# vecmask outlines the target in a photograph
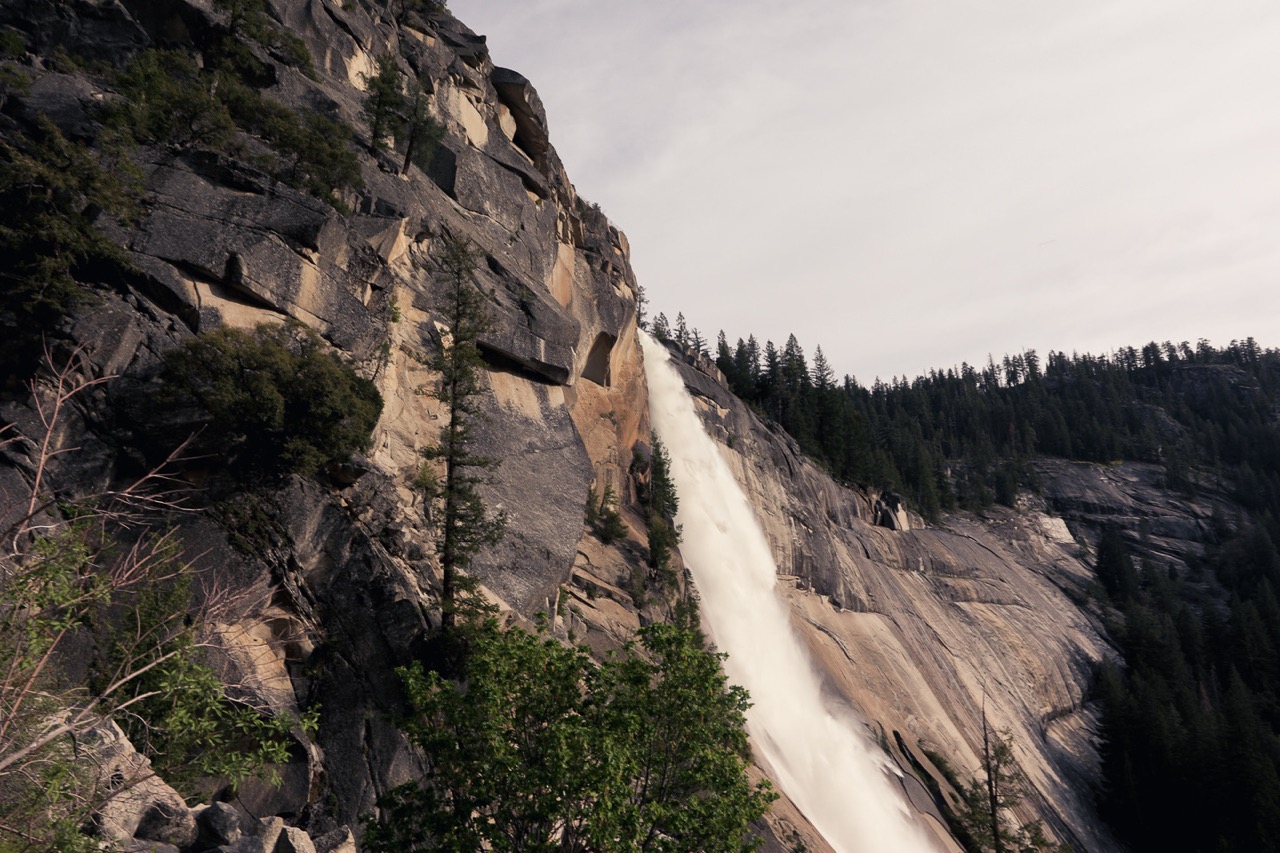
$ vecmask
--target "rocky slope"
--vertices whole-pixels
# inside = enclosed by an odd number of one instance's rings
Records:
[[[84,374],[116,378],[79,401],[59,440],[78,452],[61,458],[45,481],[64,498],[93,493],[135,472],[133,412],[152,390],[159,354],[202,331],[294,320],[311,328],[378,385],[386,403],[369,458],[321,483],[297,478],[272,498],[273,546],[247,554],[213,515],[178,519],[184,550],[250,602],[232,621],[216,625],[225,676],[257,703],[280,711],[317,706],[323,710],[315,738],[301,734],[279,790],[248,781],[232,801],[245,815],[278,815],[318,837],[354,830],[382,791],[412,777],[417,764],[392,721],[400,700],[394,666],[411,660],[431,617],[432,585],[438,582],[431,536],[410,483],[439,430],[440,404],[428,393],[435,379],[422,360],[442,337],[433,259],[445,239],[471,240],[483,259],[477,277],[496,321],[480,342],[487,364],[487,418],[478,430],[478,450],[501,460],[485,498],[508,513],[510,532],[477,568],[494,599],[526,619],[557,608],[579,564],[600,613],[587,640],[615,648],[640,624],[641,613],[617,587],[640,563],[640,545],[606,549],[584,538],[583,512],[590,486],[627,495],[634,446],[648,435],[643,378],[636,346],[636,289],[625,236],[576,194],[547,138],[547,118],[529,81],[492,63],[483,40],[445,12],[423,9],[397,19],[384,3],[280,0],[267,6],[273,23],[302,37],[314,60],[313,78],[260,51],[276,80],[265,95],[301,113],[314,110],[362,129],[363,80],[384,52],[421,83],[446,133],[426,173],[371,148],[363,129],[355,135],[363,183],[340,198],[349,214],[270,177],[249,156],[177,145],[141,146],[132,152],[142,173],[143,213],[134,223],[97,222],[127,253],[123,277],[94,284],[94,303],[58,328],[57,352],[85,346]],[[45,113],[73,140],[92,140],[100,130],[98,105],[115,97],[109,79],[76,61],[53,62],[55,50],[120,66],[135,52],[157,46],[199,55],[227,24],[227,11],[206,0],[110,0],[57,3],[25,0],[0,7],[0,24],[19,32],[26,48],[15,65],[32,80],[5,103],[6,131],[27,127]],[[6,447],[5,494],[20,495],[33,459],[20,445]],[[40,431],[31,399],[12,394],[3,416],[33,436]],[[117,824],[117,836],[137,831],[138,813]],[[198,482],[208,473],[189,465],[185,476]]]
[[[272,21],[302,38],[315,62],[313,77],[263,51],[275,79],[266,94],[292,109],[322,112],[355,128],[362,185],[342,193],[349,214],[273,178],[242,153],[160,145],[138,147],[145,206],[137,221],[97,223],[128,254],[120,278],[94,282],[98,300],[59,328],[59,349],[86,345],[88,375],[117,377],[82,400],[59,442],[79,451],[60,458],[49,482],[65,498],[93,492],[129,476],[138,465],[130,414],[153,387],[160,353],[209,328],[295,320],[313,329],[378,385],[386,404],[368,457],[320,482],[296,478],[272,497],[273,546],[247,554],[213,514],[179,519],[184,548],[220,579],[244,592],[245,607],[216,626],[224,675],[259,703],[278,710],[321,707],[318,733],[300,733],[279,789],[251,782],[223,795],[252,822],[259,849],[305,849],[301,830],[323,850],[350,849],[378,794],[414,775],[418,763],[392,722],[399,698],[393,667],[413,658],[430,623],[438,575],[430,530],[411,482],[442,421],[423,354],[440,345],[442,296],[432,260],[449,238],[470,239],[484,256],[477,274],[497,322],[481,341],[488,389],[477,451],[502,460],[484,497],[509,516],[509,535],[476,568],[490,595],[521,620],[546,612],[559,635],[607,652],[668,610],[644,564],[643,524],[635,499],[649,449],[647,399],[636,328],[637,287],[625,236],[576,194],[550,142],[547,117],[530,82],[493,62],[483,40],[442,10],[401,13],[371,0],[269,0]],[[926,752],[938,753],[965,776],[977,769],[982,715],[1013,734],[1017,757],[1035,789],[1022,817],[1043,817],[1057,836],[1089,851],[1114,848],[1090,804],[1097,759],[1088,681],[1109,646],[1088,599],[1090,548],[1102,521],[1120,522],[1177,562],[1197,548],[1213,506],[1170,501],[1143,467],[1046,465],[1044,496],[982,519],[961,515],[927,527],[894,497],[840,487],[728,393],[711,370],[685,366],[683,374],[761,519],[778,558],[781,590],[836,695],[853,706],[903,769],[911,802],[945,837],[936,804],[916,777],[928,772],[950,791]],[[6,131],[48,114],[70,139],[94,138],[98,104],[116,97],[104,76],[51,58],[56,48],[121,64],[134,52],[159,45],[200,55],[228,18],[211,0],[13,0],[0,7],[0,24],[21,33],[27,51],[17,62],[34,82],[3,105]],[[364,80],[387,51],[423,86],[446,134],[428,169],[401,171],[399,158],[372,149],[361,112]],[[582,524],[588,490],[618,493],[630,536],[606,546]],[[770,849],[824,845],[784,799],[770,817]],[[174,838],[184,846],[236,845],[234,820],[216,808],[200,818],[206,840],[196,844],[190,820]],[[19,446],[8,446],[1,475],[7,495],[19,494],[32,460]],[[153,832],[138,821],[171,792],[160,791],[113,824],[120,838]],[[30,400],[11,392],[2,415],[31,436],[37,431]]]

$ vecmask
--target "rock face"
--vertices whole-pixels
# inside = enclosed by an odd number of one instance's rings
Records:
[[[475,566],[485,589],[519,621],[547,613],[553,631],[604,653],[627,641],[643,622],[668,615],[662,596],[640,596],[646,581],[644,521],[636,500],[649,460],[647,397],[636,326],[637,289],[625,236],[576,194],[549,140],[547,116],[529,80],[492,62],[483,39],[442,11],[394,17],[387,4],[370,0],[268,0],[272,18],[304,40],[315,61],[314,79],[263,54],[275,81],[266,95],[289,107],[323,112],[355,126],[364,187],[344,194],[349,214],[270,178],[247,157],[193,149],[139,147],[146,210],[134,224],[102,225],[129,256],[130,272],[60,330],[65,345],[87,344],[87,372],[118,377],[77,404],[58,446],[77,448],[45,475],[60,497],[95,492],[137,473],[131,406],[150,391],[160,354],[200,331],[290,320],[305,324],[378,386],[386,403],[371,453],[322,482],[294,478],[271,498],[271,546],[245,550],[212,514],[179,521],[185,550],[251,603],[214,626],[220,668],[246,699],[279,712],[321,707],[319,732],[298,737],[278,789],[247,783],[196,819],[163,789],[124,813],[103,812],[111,835],[192,849],[352,850],[378,796],[422,769],[393,723],[401,698],[394,667],[414,658],[432,621],[438,576],[432,528],[411,485],[445,415],[423,358],[447,336],[436,258],[448,240],[470,240],[482,259],[475,273],[495,320],[480,342],[488,387],[475,450],[500,460],[483,498],[509,516],[509,534]],[[933,776],[950,791],[929,754],[941,755],[965,777],[977,770],[982,716],[1013,734],[1016,756],[1035,789],[1020,816],[1045,818],[1052,833],[1088,851],[1114,848],[1091,805],[1098,755],[1088,688],[1094,665],[1110,652],[1102,627],[1087,607],[1092,543],[1103,523],[1116,523],[1172,564],[1195,552],[1211,521],[1213,501],[1180,502],[1159,491],[1149,468],[1044,464],[1044,495],[979,519],[962,514],[928,526],[895,495],[846,490],[727,392],[713,370],[683,366],[684,378],[763,524],[778,562],[780,588],[835,694],[854,706],[907,774],[904,786],[924,819],[941,828],[935,803],[915,777]],[[72,139],[95,134],[95,104],[111,96],[101,78],[44,63],[56,46],[122,63],[136,50],[165,45],[199,53],[224,15],[206,0],[24,0],[0,6],[0,22],[24,33],[33,85],[4,110],[18,116],[46,113]],[[425,172],[371,148],[361,111],[363,80],[389,50],[420,81],[446,134]],[[770,815],[768,849],[825,848],[802,815],[783,799]],[[628,536],[608,546],[583,527],[587,497],[615,492]],[[17,487],[29,461],[18,445],[1,447],[0,485]],[[29,401],[9,393],[3,416],[30,436],[37,427]]]
[[[66,497],[107,488],[135,472],[139,453],[129,450],[136,401],[149,395],[160,354],[200,331],[292,320],[309,327],[379,387],[386,404],[370,456],[323,484],[295,479],[271,498],[273,545],[246,553],[212,516],[187,517],[178,531],[188,553],[252,604],[212,626],[220,669],[246,700],[281,713],[320,707],[320,732],[299,738],[277,789],[247,781],[230,801],[242,814],[280,816],[292,825],[269,838],[232,827],[202,844],[222,848],[313,850],[304,828],[327,850],[351,849],[378,795],[421,770],[393,722],[402,700],[394,667],[415,658],[429,625],[437,570],[432,529],[410,484],[438,435],[442,411],[424,358],[447,334],[435,259],[447,240],[470,241],[480,259],[475,275],[494,321],[480,342],[488,388],[475,449],[502,461],[484,491],[485,501],[510,517],[510,534],[474,567],[493,598],[522,620],[542,611],[555,614],[556,629],[610,649],[629,639],[641,616],[617,584],[642,566],[642,546],[604,547],[586,535],[582,519],[590,487],[629,496],[632,447],[649,433],[635,324],[637,292],[625,237],[576,193],[548,139],[547,117],[529,80],[492,64],[483,40],[443,11],[405,14],[398,22],[386,3],[270,0],[271,20],[302,38],[314,58],[314,78],[261,53],[274,82],[263,94],[288,108],[325,113],[354,127],[363,185],[343,196],[349,214],[271,178],[249,156],[178,147],[138,147],[144,206],[137,222],[102,224],[128,256],[128,275],[60,329],[67,346],[87,345],[86,371],[117,378],[81,403],[60,440],[81,450],[60,460],[45,482]],[[206,0],[88,0],[54,5],[25,0],[0,7],[0,25],[19,30],[31,51],[21,62],[34,81],[6,107],[25,120],[43,112],[74,140],[96,136],[97,104],[114,96],[101,76],[44,61],[57,48],[122,64],[137,50],[172,47],[200,56],[226,15]],[[426,172],[371,148],[361,111],[363,78],[388,51],[420,83],[445,134]],[[152,811],[131,807],[120,818],[105,813],[113,836],[192,845]],[[582,551],[594,555],[593,579],[608,591],[595,606],[595,587],[570,589]],[[4,417],[34,435],[39,422],[21,396],[7,402]],[[18,487],[28,459],[12,445],[0,481]],[[206,837],[215,818],[205,810]]]

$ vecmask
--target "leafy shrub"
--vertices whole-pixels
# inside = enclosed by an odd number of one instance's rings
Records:
[[[237,474],[250,478],[295,473],[312,475],[326,465],[345,463],[355,451],[368,449],[383,403],[373,383],[356,375],[334,355],[325,352],[318,336],[294,326],[259,326],[254,332],[223,328],[201,335],[165,355],[162,371],[162,400],[194,407],[206,426],[198,441],[202,448],[222,456]]]
[[[361,184],[360,164],[348,143],[352,136],[352,130],[341,122],[315,112],[303,115],[269,98],[229,74],[219,77],[219,94],[236,124],[245,130],[259,136],[273,148],[279,158],[270,168],[280,179],[317,197],[336,204],[333,191]]]
[[[174,536],[155,530],[140,507],[172,505],[154,489],[164,477],[153,474],[120,491],[85,497],[75,504],[52,500],[37,472],[25,495],[12,495],[20,518],[0,533],[0,850],[92,851],[104,848],[81,832],[91,814],[111,793],[142,781],[125,770],[107,779],[95,755],[110,738],[109,723],[117,722],[164,773],[219,776],[234,783],[252,774],[274,779],[270,765],[287,757],[294,725],[314,727],[314,714],[274,718],[229,697],[227,688],[205,662],[209,623],[224,619],[236,602],[205,587],[199,612],[193,608],[192,583],[198,575],[182,561]],[[85,367],[74,354],[65,367],[31,386],[39,430],[26,435],[16,426],[0,430],[0,445],[18,441],[36,449],[35,471],[45,471],[56,450],[62,420],[75,397],[104,380],[80,379]]]
[[[225,105],[211,93],[208,81],[190,56],[180,51],[147,50],[133,56],[126,68],[115,76],[114,84],[125,100],[107,109],[108,121],[115,127],[128,130],[140,142],[221,148],[230,138],[236,129]]]
[[[727,684],[718,655],[706,649],[702,635],[690,625],[654,625],[640,630],[641,643],[597,667],[582,648],[570,648],[516,629],[503,632],[491,624],[473,638],[461,685],[415,665],[400,670],[414,711],[404,730],[427,758],[427,778],[395,789],[379,801],[384,820],[367,824],[365,843],[369,851],[439,850],[686,851],[736,851],[753,848],[747,833],[774,797],[766,783],[751,785],[746,772],[749,753],[743,713],[748,704],[746,691]]]

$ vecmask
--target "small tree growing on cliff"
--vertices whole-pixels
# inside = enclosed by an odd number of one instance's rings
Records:
[[[417,79],[409,78],[407,88],[394,54],[387,52],[378,57],[376,74],[362,75],[366,86],[366,94],[361,108],[370,127],[372,146],[376,149],[384,148],[386,135],[393,135],[397,144],[406,146],[400,174],[406,173],[412,163],[426,170],[444,134],[444,128],[430,113],[429,98]]]
[[[430,114],[427,96],[417,81],[411,81],[408,94],[405,98],[403,115],[397,125],[395,135],[397,143],[405,145],[405,154],[401,169],[401,174],[407,173],[411,164],[427,170],[444,134],[444,127]]]
[[[678,497],[670,475],[670,460],[664,446],[655,433],[652,437],[652,455],[650,465],[650,481],[645,496],[647,512],[647,529],[650,554],[650,565],[661,572],[666,572],[669,568],[671,551],[680,543],[680,532],[674,521],[678,506]]]
[[[376,72],[371,75],[361,74],[367,91],[362,105],[362,112],[369,125],[372,145],[377,150],[384,146],[386,136],[394,129],[396,118],[404,106],[405,100],[399,68],[394,53],[387,52],[378,56]]]
[[[1031,853],[1035,851],[1055,851],[1061,849],[1046,839],[1039,820],[1020,827],[1011,821],[1010,812],[1025,797],[1024,778],[1014,760],[1012,746],[1008,736],[990,728],[984,711],[982,718],[983,745],[982,750],[983,779],[974,779],[961,792],[963,805],[958,817],[971,839],[976,851],[1000,853]]]
[[[489,514],[477,489],[486,479],[478,473],[495,465],[496,461],[471,452],[473,420],[481,416],[480,397],[484,390],[481,380],[483,361],[476,342],[491,322],[482,295],[475,284],[476,250],[468,241],[449,237],[437,262],[446,292],[443,318],[449,327],[438,351],[427,364],[440,374],[440,385],[433,395],[449,409],[439,444],[424,451],[425,459],[443,463],[443,477],[433,489],[442,505],[438,520],[437,550],[443,574],[441,595],[442,629],[447,633],[456,627],[459,610],[475,604],[475,581],[464,574],[478,550],[499,541],[505,526],[505,516]],[[431,480],[420,473],[419,480]]]

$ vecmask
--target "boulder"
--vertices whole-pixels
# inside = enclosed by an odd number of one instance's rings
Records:
[[[200,810],[196,817],[199,832],[198,841],[203,847],[216,847],[234,844],[244,836],[244,827],[243,820],[239,812],[227,803],[216,802]]]
[[[107,721],[95,728],[83,741],[93,759],[100,783],[110,795],[95,815],[95,822],[104,837],[123,844],[136,837],[151,841],[188,847],[196,838],[196,821],[179,793],[154,774],[149,759],[137,752],[122,730],[113,722]]]
[[[197,834],[196,820],[184,802],[180,805],[169,800],[155,801],[143,814],[135,831],[135,837],[141,840],[166,843],[182,847],[188,846],[195,841]]]
[[[314,840],[316,853],[357,853],[358,848],[353,834],[350,827],[344,826],[313,839]]]
[[[286,827],[280,836],[275,849],[275,853],[317,853],[316,846],[306,832],[294,827]]]

